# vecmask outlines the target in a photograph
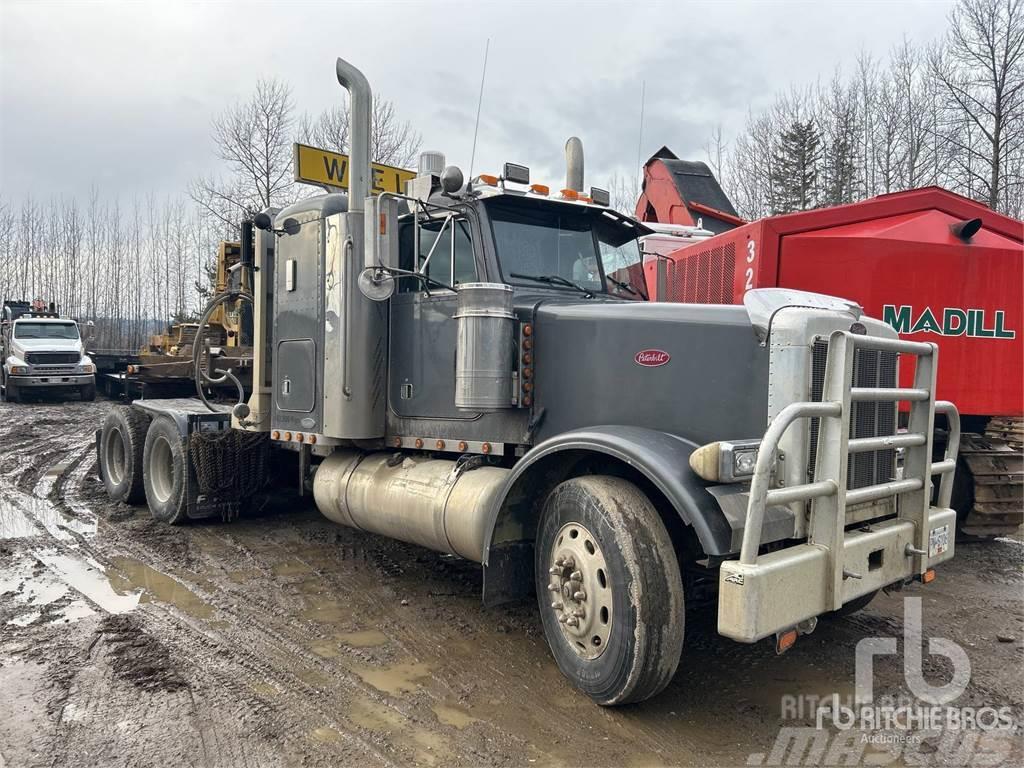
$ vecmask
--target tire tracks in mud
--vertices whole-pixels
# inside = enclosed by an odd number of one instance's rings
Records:
[[[203,711],[235,715],[231,719],[254,718],[259,724],[258,733],[271,741],[292,741],[303,734],[302,721],[321,722],[331,728],[331,742],[321,750],[337,757],[339,752],[358,762],[387,765],[391,762],[379,749],[342,726],[336,716],[338,701],[326,701],[322,691],[268,661],[275,658],[282,660],[302,654],[302,648],[292,643],[284,643],[223,601],[213,599],[214,591],[201,595],[217,609],[220,621],[229,625],[230,631],[211,632],[202,622],[191,620],[163,602],[148,602],[135,613],[143,631],[166,642],[179,665],[199,674],[189,674],[191,709],[196,710],[196,688],[200,688]],[[88,422],[68,426],[50,436],[57,445],[36,456],[16,478],[20,489],[33,488],[36,498],[44,498],[65,514],[79,515],[88,506],[80,501],[83,481],[96,464],[88,457],[94,446]],[[121,528],[100,518],[100,535],[93,540],[78,536],[71,542],[54,536],[49,528],[46,546],[62,549],[84,547],[84,551],[107,563],[107,569],[117,571],[116,563],[109,563],[111,546],[170,580],[176,566],[155,549],[141,546],[123,533]],[[221,729],[197,723],[205,753],[215,747],[214,765],[255,765],[278,762],[268,753],[254,763],[244,756],[253,752],[251,741],[236,728]],[[276,681],[275,689],[288,695],[286,705],[268,704],[253,691],[260,681]],[[293,754],[311,753],[309,744],[294,744]],[[90,708],[89,699],[75,716],[87,719]],[[195,586],[182,582],[182,588],[196,593]],[[24,450],[26,441],[7,449]],[[239,679],[239,668],[246,669],[249,674]],[[279,714],[283,710],[290,714],[286,719]],[[100,612],[104,608],[90,600]]]

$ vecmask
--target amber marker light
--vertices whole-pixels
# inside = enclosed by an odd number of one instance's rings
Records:
[[[781,654],[790,649],[796,642],[798,634],[796,629],[791,629],[777,635],[776,648],[776,653]]]

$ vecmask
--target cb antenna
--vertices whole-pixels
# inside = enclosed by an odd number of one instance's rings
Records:
[[[640,117],[636,169],[635,173],[641,174],[641,177],[634,176],[634,181],[636,194],[635,197],[639,198],[639,185],[642,181],[642,173],[641,166],[644,116],[645,98],[645,88],[646,82],[642,80],[641,94]]]
[[[480,87],[472,148],[468,179],[469,183],[472,184],[473,175],[472,172],[474,165],[482,102],[486,73],[489,48],[489,38],[487,38]]]

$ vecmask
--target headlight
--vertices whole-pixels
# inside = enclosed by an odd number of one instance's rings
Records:
[[[29,367],[25,365],[12,365],[9,372],[13,375],[23,375],[29,373]]]
[[[689,460],[691,469],[701,478],[710,482],[733,482],[751,477],[755,472],[760,440],[744,440],[742,441],[720,441],[702,446],[692,453]]]
[[[91,364],[85,364],[80,366],[81,372],[89,374],[95,373],[95,365]]]

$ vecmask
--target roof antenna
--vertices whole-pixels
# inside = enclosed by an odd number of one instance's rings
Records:
[[[645,99],[645,81],[642,81],[641,94],[641,105],[638,144],[637,159],[636,163],[637,173],[641,174],[639,178],[634,176],[635,193],[634,198],[639,198],[640,185],[642,182],[642,168],[641,164],[644,115]]]
[[[470,186],[472,184],[473,174],[472,175],[475,159],[475,155],[483,95],[489,49],[489,38],[486,39],[485,54],[479,94],[478,103],[472,148],[468,178]]]

